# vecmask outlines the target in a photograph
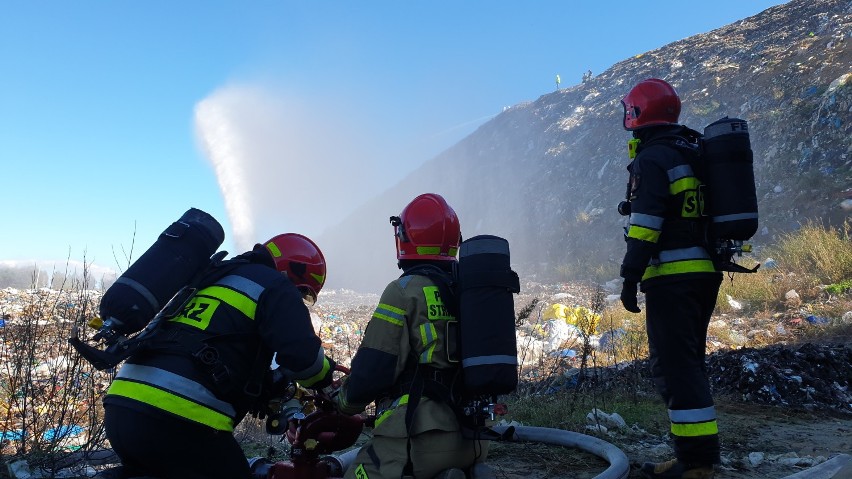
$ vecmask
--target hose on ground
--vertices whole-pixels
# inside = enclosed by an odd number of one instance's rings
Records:
[[[499,434],[504,435],[510,427],[514,430],[506,440],[513,442],[534,442],[575,448],[590,453],[607,461],[611,465],[593,479],[627,479],[629,471],[629,462],[627,456],[617,447],[598,438],[570,431],[550,428],[525,426],[494,426],[492,429]],[[354,461],[359,449],[356,448],[338,455],[328,457],[339,464],[341,470],[346,470]]]
[[[590,453],[605,460],[611,465],[593,479],[627,479],[629,471],[629,461],[625,453],[617,447],[607,442],[595,437],[571,431],[551,428],[526,426],[495,426],[491,429],[500,434],[504,434],[510,427],[515,427],[511,438],[512,442],[534,442],[571,447]]]

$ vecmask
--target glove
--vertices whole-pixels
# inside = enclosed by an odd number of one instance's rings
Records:
[[[283,369],[281,367],[268,371],[264,376],[263,383],[260,395],[256,398],[248,411],[249,415],[258,419],[263,419],[274,412],[275,406],[271,403],[276,400],[292,394],[289,389],[290,381],[288,377],[284,374]]]
[[[278,368],[268,371],[264,377],[263,392],[270,398],[279,398],[288,394],[290,390],[291,381],[284,372],[283,368],[279,366]]]
[[[249,408],[247,414],[252,417],[258,419],[263,420],[272,413],[269,403],[261,400],[256,400]]]
[[[638,290],[638,283],[631,281],[625,280],[623,284],[620,299],[624,308],[628,311],[634,313],[638,313],[642,311],[638,306],[637,298]]]
[[[355,405],[347,403],[343,389],[341,386],[332,397],[334,408],[340,413],[344,415],[350,416],[359,414],[364,411],[366,406],[360,405]]]

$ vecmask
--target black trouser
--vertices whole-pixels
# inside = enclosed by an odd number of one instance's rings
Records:
[[[656,388],[666,403],[672,425],[672,433],[675,453],[678,460],[686,463],[713,464],[720,462],[720,447],[716,423],[715,410],[706,370],[705,355],[707,330],[722,279],[720,274],[705,278],[691,279],[643,287],[646,297],[646,322],[649,345],[651,374]]]
[[[248,479],[251,475],[244,453],[231,433],[214,429],[167,415],[147,414],[128,408],[111,404],[105,404],[105,422],[106,434],[114,451],[121,459],[125,477],[149,475],[169,479]]]

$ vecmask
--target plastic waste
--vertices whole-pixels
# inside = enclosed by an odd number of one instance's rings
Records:
[[[732,309],[737,310],[741,310],[743,307],[742,303],[732,298],[730,295],[726,294],[726,298],[728,303]]]
[[[555,356],[563,358],[568,358],[572,359],[576,358],[577,354],[578,353],[574,350],[570,349],[563,349],[560,351],[554,351],[550,353],[551,356]]]

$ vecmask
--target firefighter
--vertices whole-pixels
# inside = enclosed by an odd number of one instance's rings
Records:
[[[287,233],[276,236],[214,270],[214,276],[202,281],[197,292],[177,315],[160,325],[143,350],[131,356],[119,370],[104,399],[106,433],[112,447],[120,458],[125,478],[146,475],[167,478],[250,478],[250,470],[242,449],[231,432],[248,412],[262,416],[270,391],[270,365],[274,357],[282,372],[305,387],[320,388],[331,383],[335,363],[327,357],[313,328],[306,304],[314,303],[325,281],[326,265],[322,253],[313,241],[299,234]]]
[[[450,406],[449,387],[460,371],[460,363],[448,361],[445,323],[456,318],[458,305],[450,287],[461,237],[458,216],[441,195],[428,193],[416,197],[390,222],[394,227],[397,258],[402,275],[387,285],[369,322],[362,341],[352,361],[350,374],[344,380],[336,398],[338,410],[347,414],[358,414],[375,400],[376,418],[372,439],[362,447],[344,477],[351,479],[396,479],[402,477],[432,478],[440,473],[442,477],[466,477],[462,469],[470,468],[475,462],[484,460],[488,442],[464,438],[454,408]]]
[[[706,223],[702,217],[701,173],[698,161],[698,133],[678,123],[681,102],[674,88],[665,81],[651,78],[640,82],[621,100],[624,108],[623,127],[634,134],[629,146],[631,159],[627,198],[619,207],[619,213],[629,216],[629,225],[626,229],[626,250],[620,273],[624,280],[620,297],[625,310],[638,314],[637,285],[645,294],[646,322],[652,379],[668,408],[675,459],[661,463],[644,463],[640,471],[648,478],[678,478],[703,479],[714,477],[714,464],[720,463],[720,448],[715,410],[705,366],[705,346],[708,326],[723,276],[716,270],[704,242]]]

